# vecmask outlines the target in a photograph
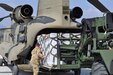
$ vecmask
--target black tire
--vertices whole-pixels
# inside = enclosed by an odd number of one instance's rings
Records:
[[[79,69],[75,70],[74,71],[74,75],[80,75],[81,74],[81,70]]]
[[[3,63],[3,59],[0,59],[0,65],[1,67]]]
[[[96,63],[93,63],[92,68],[91,75],[108,75],[107,71],[105,67],[102,63],[98,62],[94,62]]]
[[[15,65],[14,64],[12,71],[12,75],[19,75],[19,70],[17,66]]]

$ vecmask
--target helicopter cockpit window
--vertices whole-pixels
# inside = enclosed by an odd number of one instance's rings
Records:
[[[113,13],[107,13],[106,15],[106,19],[107,31],[113,31]]]

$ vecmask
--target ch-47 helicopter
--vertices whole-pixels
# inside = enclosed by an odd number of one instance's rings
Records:
[[[42,45],[43,53],[47,57],[42,63],[40,68],[45,68],[53,70],[73,70],[75,73],[75,75],[80,75],[80,69],[83,68],[92,68],[91,75],[112,75],[113,73],[113,48],[112,50],[113,44],[112,34],[113,28],[113,13],[112,13],[102,4],[101,4],[99,0],[87,0],[103,13],[107,15],[100,17],[88,18],[84,18],[81,23],[79,23],[75,20],[82,17],[81,16],[83,15],[83,11],[80,7],[76,7],[71,10],[70,11],[69,5],[69,1],[71,0],[39,0],[38,5],[38,14],[36,17],[32,17],[33,9],[30,5],[26,4],[27,5],[16,6],[18,7],[14,8],[6,4],[0,3],[0,7],[12,13],[0,19],[1,22],[4,18],[10,17],[14,22],[11,26],[10,28],[0,30],[2,33],[0,36],[1,37],[0,44],[0,55],[3,56],[3,60],[2,58],[0,62],[2,66],[3,62],[5,65],[14,64],[12,65],[19,64],[28,64],[31,57],[31,51],[34,47],[38,40]],[[45,44],[49,46],[48,48],[47,49],[44,45],[48,35],[50,40],[54,41],[55,45],[51,44],[53,42],[49,42],[50,44]],[[50,52],[51,58],[48,57],[49,53],[45,53],[50,46],[51,48]],[[47,60],[51,62],[55,61],[54,63],[50,64]],[[52,37],[51,34],[55,34]]]

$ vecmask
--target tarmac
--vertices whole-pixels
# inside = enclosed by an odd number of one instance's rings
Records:
[[[70,72],[39,72],[39,75],[74,75],[74,72],[72,71]],[[12,75],[12,72],[11,67],[3,66],[1,66],[0,69],[0,75]],[[82,68],[81,71],[81,75],[90,75],[91,69],[87,68]],[[19,71],[19,75],[33,75],[32,72]]]

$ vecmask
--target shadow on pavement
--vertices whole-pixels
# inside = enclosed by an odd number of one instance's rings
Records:
[[[57,72],[54,71],[52,72],[39,72],[39,75],[74,75],[74,72],[73,71],[69,72],[59,72],[55,71]],[[81,75],[90,75],[91,70],[83,69],[81,69]],[[33,73],[31,72],[20,71],[19,75],[33,75]]]
[[[74,73],[72,72],[39,72],[39,74],[37,75],[65,75],[63,74],[68,75],[74,75]],[[20,70],[19,75],[32,75],[34,73],[30,72],[21,71]]]

